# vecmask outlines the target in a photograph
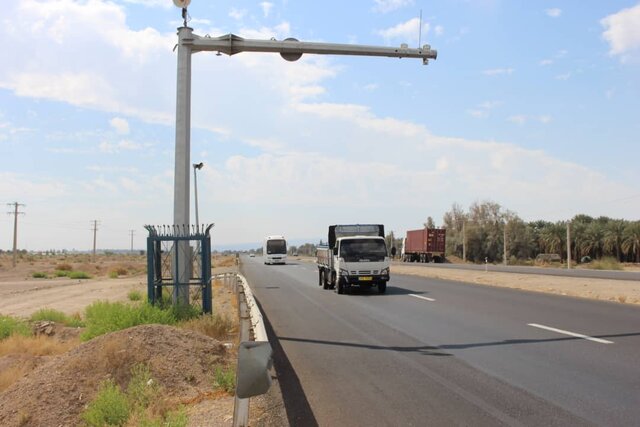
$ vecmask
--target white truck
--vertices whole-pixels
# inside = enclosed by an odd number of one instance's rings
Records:
[[[389,272],[390,262],[384,237],[384,226],[380,224],[357,224],[353,225],[329,225],[328,244],[317,248],[317,262],[319,279],[319,285],[326,289],[334,289],[339,294],[350,293],[352,287],[370,288],[375,286],[380,294],[385,293],[387,283],[390,277]]]

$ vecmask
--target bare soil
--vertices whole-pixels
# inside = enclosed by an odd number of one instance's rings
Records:
[[[198,427],[207,425],[232,426],[234,400],[233,396],[214,387],[214,366],[221,365],[235,369],[238,340],[237,334],[222,342],[199,333],[170,326],[144,325],[101,336],[76,346],[68,352],[54,356],[34,356],[15,351],[0,357],[0,370],[7,371],[13,368],[19,377],[0,394],[0,426],[69,426],[82,425],[79,415],[96,394],[102,380],[112,379],[125,388],[133,365],[143,363],[150,367],[152,378],[160,384],[169,401],[164,403],[172,407],[179,404],[185,406],[189,419],[189,426]],[[21,260],[15,268],[11,266],[11,258],[0,256],[0,314],[27,317],[42,308],[52,308],[69,314],[82,313],[86,306],[97,300],[127,301],[130,290],[138,290],[146,297],[145,257],[99,256],[94,264],[87,256],[68,256],[63,258],[35,257]],[[233,320],[237,332],[238,311],[236,295],[219,281],[213,281],[214,312]],[[251,402],[250,425],[273,426],[268,410],[274,403],[282,409],[283,403],[277,399],[254,398]],[[51,339],[65,342],[76,339],[81,330],[45,322],[33,326]],[[66,278],[52,278],[60,266],[90,273],[93,278],[86,280],[73,280]],[[214,273],[236,269],[235,259],[214,259]],[[49,278],[37,279],[32,276],[35,272],[46,273]],[[121,275],[112,279],[114,270]]]

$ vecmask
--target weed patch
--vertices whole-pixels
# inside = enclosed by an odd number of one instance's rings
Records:
[[[127,397],[112,380],[107,380],[101,384],[100,389],[96,397],[88,406],[81,416],[88,426],[94,427],[115,426],[124,426],[128,419],[130,414],[130,406]]]
[[[71,271],[70,273],[69,271],[68,277],[71,279],[90,279],[91,277],[88,273],[81,271]]]
[[[142,293],[138,291],[133,290],[128,293],[128,299],[131,301],[138,301],[142,300]]]
[[[34,272],[32,275],[33,278],[42,278],[46,279],[48,277],[46,273],[42,272]]]
[[[36,356],[44,356],[61,354],[66,352],[78,344],[72,341],[62,342],[43,335],[35,336],[25,336],[14,334],[0,342],[0,357],[10,354],[16,354]]]
[[[68,272],[73,270],[72,265],[67,263],[61,263],[56,266],[56,270],[62,271],[66,271]]]
[[[218,313],[213,315],[204,315],[181,323],[180,326],[186,329],[192,330],[222,341],[227,340],[234,330],[234,325],[232,320],[225,316],[220,316]]]
[[[232,395],[235,393],[235,371],[232,367],[228,367],[216,366],[214,373],[214,388],[221,389]]]
[[[133,306],[118,302],[113,303],[104,301],[98,301],[87,307],[85,312],[86,324],[86,329],[81,335],[81,340],[86,341],[97,336],[116,331],[143,324],[161,324],[172,325],[178,321],[171,310],[164,310],[149,304],[145,304],[138,306]]]
[[[614,258],[610,257],[605,257],[599,260],[596,260],[588,264],[587,263],[587,268],[597,270],[623,270],[623,266]]]
[[[12,335],[16,334],[24,336],[31,336],[31,331],[28,325],[24,321],[7,316],[0,315],[0,340],[4,340]]]
[[[83,327],[84,323],[80,317],[77,313],[71,316],[69,316],[62,312],[54,309],[47,308],[43,308],[32,314],[30,318],[31,321],[50,321],[72,327]]]

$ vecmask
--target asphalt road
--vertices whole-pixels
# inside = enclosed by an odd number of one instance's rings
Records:
[[[259,258],[244,257],[242,268],[264,313],[274,352],[275,363],[290,423],[296,426],[319,426],[527,425],[536,426],[597,425],[620,426],[638,425],[640,418],[640,312],[638,307],[408,276],[395,275],[389,283],[386,295],[364,292],[353,295],[340,295],[317,286],[317,270],[313,263],[295,263],[279,266],[264,266]]]
[[[487,265],[434,263],[411,263],[395,262],[393,264],[417,266],[427,268],[444,268],[468,270],[481,271],[503,272],[523,274],[533,274],[557,276],[606,279],[617,280],[640,280],[640,272],[602,270],[554,268],[531,267],[523,266],[509,266],[489,264]]]

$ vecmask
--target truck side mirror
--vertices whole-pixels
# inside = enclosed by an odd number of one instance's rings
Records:
[[[397,252],[397,250],[395,246],[394,245],[391,249],[391,256],[394,257],[395,257],[395,256]]]

